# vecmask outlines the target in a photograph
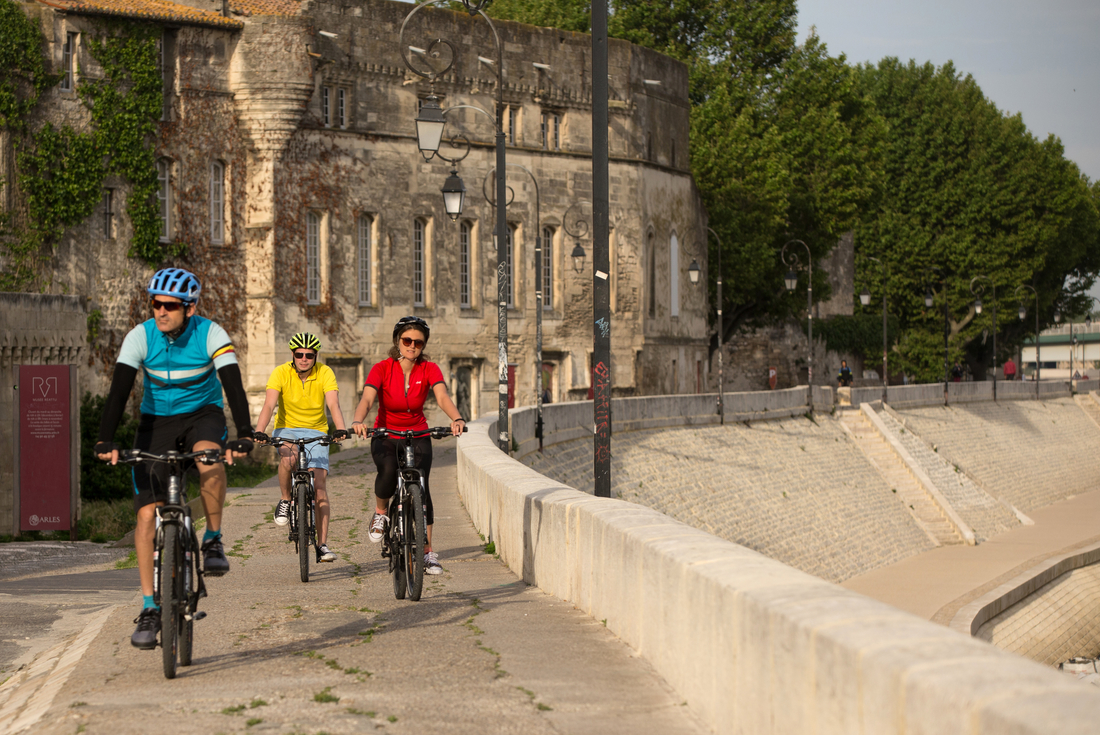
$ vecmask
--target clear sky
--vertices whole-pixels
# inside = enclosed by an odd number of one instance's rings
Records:
[[[1052,133],[1062,140],[1066,155],[1094,182],[1100,175],[1100,0],[798,0],[798,38],[803,41],[813,25],[833,56],[844,53],[850,63],[877,62],[886,55],[941,65],[950,59],[961,73],[972,75],[988,99],[1008,114],[1021,113],[1026,127],[1041,140]]]

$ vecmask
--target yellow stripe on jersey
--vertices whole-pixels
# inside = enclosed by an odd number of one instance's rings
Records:
[[[212,356],[214,358],[230,353],[236,353],[233,344],[228,344],[215,352]]]

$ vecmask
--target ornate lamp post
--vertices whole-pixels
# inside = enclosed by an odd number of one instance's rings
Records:
[[[1039,330],[1039,316],[1038,295],[1035,288],[1027,284],[1022,284],[1016,287],[1014,294],[1020,302],[1018,311],[1018,315],[1021,321],[1026,318],[1027,312],[1027,308],[1024,304],[1020,296],[1021,290],[1030,291],[1034,298],[1035,302],[1035,336],[1036,358],[1035,383],[1036,383],[1036,399],[1039,400],[1039,384],[1041,368]]]
[[[798,252],[792,251],[788,256],[787,247],[796,243],[801,245],[806,249],[808,281],[807,290],[808,312],[808,335],[809,339],[808,352],[808,383],[810,387],[810,401],[812,405],[813,367],[813,346],[812,325],[813,321],[812,300],[812,257],[809,247],[805,242],[796,239],[788,241],[782,248],[781,253],[782,262],[790,268],[784,279],[786,289],[793,292],[797,286],[798,278],[796,268],[802,267]]]
[[[586,253],[581,243],[581,239],[587,236],[590,231],[588,220],[584,213],[585,204],[591,207],[591,203],[585,200],[581,200],[574,203],[568,208],[563,216],[562,227],[566,234],[575,239],[575,245],[570,255],[573,262],[573,270],[579,274],[583,272],[586,259]]]
[[[399,36],[402,58],[407,68],[419,77],[427,79],[432,87],[432,93],[421,108],[417,118],[418,144],[427,161],[436,154],[445,123],[444,111],[440,110],[434,96],[434,81],[453,67],[456,54],[455,46],[443,39],[435,39],[417,56],[423,60],[421,69],[414,65],[405,40],[405,33],[413,16],[425,7],[451,5],[450,0],[431,0],[415,6],[404,19]],[[508,421],[507,292],[506,260],[507,256],[507,218],[505,205],[496,208],[495,235],[497,250],[498,354],[498,448],[507,453],[510,448]],[[506,202],[506,167],[503,88],[503,46],[496,28],[483,10],[489,0],[459,0],[470,15],[479,15],[489,25],[494,41],[497,58],[493,69],[496,78],[496,113],[494,118],[497,181],[496,201]],[[446,46],[450,51],[450,58],[444,61],[440,59],[439,46]],[[462,105],[470,108],[488,114],[478,108]]]
[[[949,393],[949,340],[950,332],[949,309],[946,286],[946,271],[938,267],[924,267],[925,273],[932,273],[939,277],[944,303],[943,309],[944,319],[944,402],[947,406]],[[926,308],[932,308],[934,304],[934,296],[930,287],[926,287],[924,301]]]
[[[713,235],[718,243],[717,255],[716,286],[717,319],[718,323],[717,336],[718,358],[718,365],[719,369],[717,406],[720,419],[720,424],[724,424],[724,384],[723,351],[724,322],[723,315],[723,283],[721,263],[721,258],[723,245],[720,238],[716,232],[708,226],[707,230],[709,234]]]
[[[883,358],[882,367],[883,389],[882,401],[885,405],[887,401],[888,379],[888,356],[887,311],[887,273],[885,264],[879,259],[872,256],[866,256],[868,259],[879,263],[882,268],[883,276]],[[869,306],[871,298],[869,290],[865,287],[860,295],[860,301],[863,306]]]
[[[984,275],[980,275],[971,279],[970,290],[975,297],[974,307],[977,314],[981,314],[983,309],[981,298],[985,288],[981,281],[988,281],[991,287],[993,300],[993,308],[992,312],[993,330],[993,397],[995,401],[997,397],[997,305],[995,281]]]

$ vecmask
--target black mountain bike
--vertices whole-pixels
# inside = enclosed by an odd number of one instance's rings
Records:
[[[397,453],[398,465],[397,489],[388,506],[387,514],[389,521],[382,543],[382,558],[389,558],[389,570],[393,578],[395,599],[410,599],[418,602],[422,596],[426,537],[425,511],[422,474],[416,466],[412,439],[429,436],[435,439],[442,439],[452,435],[450,427],[436,427],[422,430],[399,431],[382,428],[368,429],[368,436],[404,438],[404,443]]]
[[[317,551],[318,547],[315,520],[315,493],[313,476],[308,467],[309,455],[306,448],[310,444],[319,443],[323,446],[329,446],[337,438],[328,434],[314,437],[295,439],[280,437],[271,437],[265,441],[274,447],[289,446],[296,446],[298,451],[297,468],[292,475],[292,488],[289,521],[290,528],[288,540],[294,542],[299,556],[300,578],[303,583],[309,583],[310,545]]]
[[[119,463],[157,462],[167,464],[169,469],[167,503],[156,508],[156,531],[154,545],[154,600],[161,608],[161,641],[164,676],[169,679],[176,678],[177,664],[188,667],[192,663],[193,623],[205,617],[206,613],[197,610],[198,599],[207,596],[200,547],[192,522],[191,511],[183,496],[182,477],[189,463],[195,461],[208,465],[223,461],[217,448],[185,453],[170,451],[161,455],[136,449],[120,451]]]

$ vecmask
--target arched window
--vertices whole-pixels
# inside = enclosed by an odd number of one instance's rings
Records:
[[[679,291],[680,272],[679,271],[679,253],[678,238],[675,232],[670,237],[669,251],[670,261],[669,275],[670,277],[670,316],[674,317],[678,317],[680,312]]]
[[[506,261],[505,272],[506,282],[505,286],[506,296],[506,304],[508,308],[515,308],[516,304],[516,296],[514,258],[514,249],[515,233],[516,227],[513,225],[508,225],[508,229],[506,241]]]
[[[320,304],[321,280],[321,216],[316,212],[310,211],[307,215],[306,250],[306,296],[307,304],[312,305]]]
[[[215,161],[210,165],[209,199],[209,209],[211,244],[223,244],[225,240],[225,211],[224,166],[221,162]]]
[[[414,221],[413,246],[413,305],[419,307],[425,306],[425,283],[426,261],[426,228],[423,220],[418,219]]]
[[[468,221],[463,221],[460,226],[459,281],[459,298],[460,308],[467,309],[472,306],[471,294],[472,290],[471,286],[472,276],[471,270],[473,261],[471,249],[472,245],[472,224]]]
[[[171,189],[170,174],[171,162],[167,159],[161,159],[157,161],[158,184],[157,196],[158,204],[158,212],[161,223],[160,242],[168,242],[171,236]]]
[[[650,231],[647,236],[647,257],[648,261],[647,286],[648,315],[652,318],[656,318],[656,253],[654,232]]]
[[[357,239],[357,264],[358,300],[359,306],[372,306],[371,281],[371,259],[372,229],[373,221],[371,215],[363,214],[358,218]]]
[[[542,296],[544,311],[553,309],[554,243],[554,230],[550,227],[544,227],[542,233]]]

